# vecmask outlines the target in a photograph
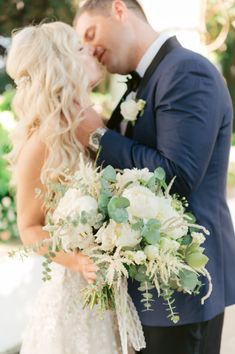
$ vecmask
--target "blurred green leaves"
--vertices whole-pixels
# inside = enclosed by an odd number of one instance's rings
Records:
[[[0,0],[0,34],[6,36],[10,36],[13,29],[20,28],[28,25],[34,23],[39,23],[45,19],[54,20],[60,20],[70,24],[72,24],[75,12],[78,5],[78,1],[76,0],[54,1],[56,0],[10,0],[6,3],[4,0]]]

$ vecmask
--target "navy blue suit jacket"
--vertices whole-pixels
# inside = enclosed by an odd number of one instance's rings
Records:
[[[143,116],[139,117],[133,129],[132,138],[123,137],[119,132],[117,123],[122,119],[118,108],[108,124],[116,130],[109,129],[102,138],[99,164],[110,165],[120,169],[137,167],[141,169],[147,167],[152,171],[158,166],[164,167],[169,182],[175,175],[174,191],[188,199],[191,210],[197,218],[198,223],[208,228],[211,234],[205,242],[205,251],[210,260],[207,267],[212,277],[213,291],[209,299],[202,306],[200,302],[201,295],[205,294],[207,285],[203,288],[200,296],[192,296],[181,294],[176,294],[175,306],[181,317],[179,324],[193,323],[208,320],[223,311],[226,305],[235,304],[235,240],[234,231],[226,200],[226,181],[232,126],[232,106],[229,94],[225,83],[219,72],[206,58],[182,47],[174,37],[167,41],[161,49],[161,53],[157,55],[141,82],[137,97],[147,101]],[[156,294],[152,312],[144,312],[140,300],[140,295],[135,282],[130,282],[129,291],[138,310],[142,323],[148,326],[170,326],[174,325],[167,318],[166,307]]]

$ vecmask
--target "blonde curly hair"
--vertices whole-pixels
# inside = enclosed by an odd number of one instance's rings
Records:
[[[88,79],[85,74],[84,64],[79,61],[79,49],[81,45],[77,34],[70,26],[60,22],[54,22],[27,27],[14,33],[11,46],[7,60],[7,72],[15,80],[17,87],[13,103],[13,107],[19,121],[11,136],[13,148],[8,157],[12,171],[12,182],[16,184],[16,167],[21,150],[26,142],[36,130],[40,140],[46,145],[47,155],[41,173],[41,183],[58,180],[62,175],[66,167],[73,173],[78,167],[78,160],[79,152],[84,152],[84,148],[76,138],[76,130],[82,117],[83,110],[90,105],[88,90]],[[81,108],[79,114],[74,102],[75,98]]]

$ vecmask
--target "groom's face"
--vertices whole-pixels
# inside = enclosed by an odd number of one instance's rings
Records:
[[[134,61],[135,57],[135,51],[133,51],[134,39],[131,27],[128,23],[128,21],[124,21],[120,18],[116,16],[111,12],[110,15],[96,14],[85,12],[79,17],[76,28],[79,35],[82,41],[90,45],[93,49],[93,54],[98,60],[111,73],[126,74],[135,69],[135,65]]]

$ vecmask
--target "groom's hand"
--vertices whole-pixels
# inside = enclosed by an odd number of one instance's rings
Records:
[[[77,129],[77,134],[76,132],[77,137],[81,144],[85,146],[85,147],[89,147],[89,140],[90,134],[99,128],[104,127],[104,124],[101,117],[100,116],[93,108],[89,108],[85,110],[85,111]]]

